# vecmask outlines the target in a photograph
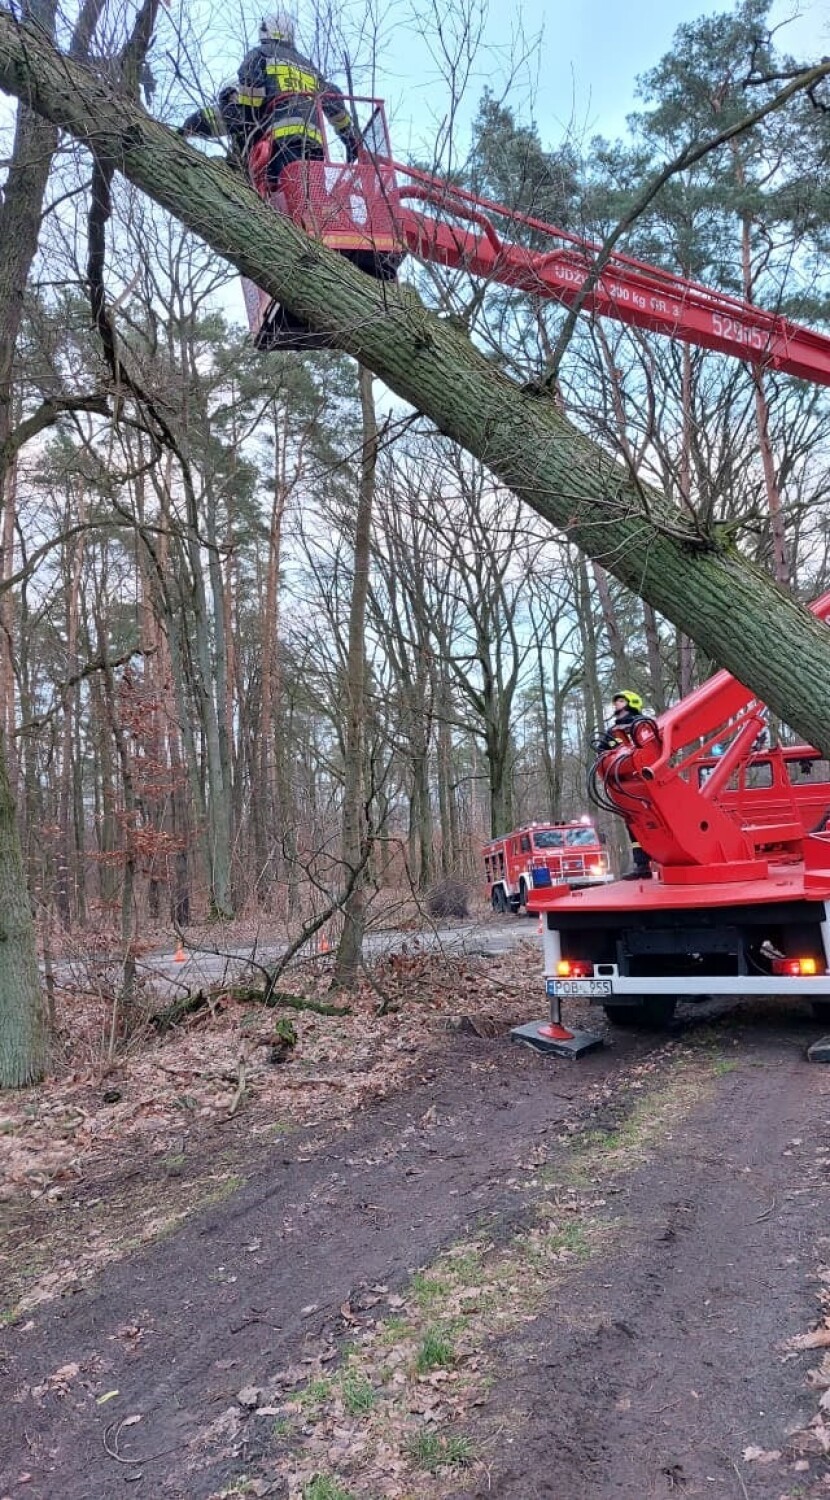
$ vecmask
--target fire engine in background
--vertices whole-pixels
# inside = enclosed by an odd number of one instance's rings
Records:
[[[572,888],[603,884],[611,879],[606,853],[600,837],[589,818],[556,823],[531,822],[504,836],[492,840],[483,846],[485,869],[492,907],[496,912],[517,911],[526,904],[532,889],[565,883]]]

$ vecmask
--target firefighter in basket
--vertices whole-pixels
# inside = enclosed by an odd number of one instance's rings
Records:
[[[177,130],[177,134],[184,137],[194,137],[206,139],[219,139],[228,136],[231,148],[230,160],[245,164],[252,139],[246,123],[245,113],[239,99],[239,89],[235,78],[223,83],[217,94],[215,102],[192,112]]]
[[[358,139],[341,91],[325,79],[314,63],[296,49],[294,20],[283,11],[263,17],[259,32],[259,44],[248,53],[239,68],[239,101],[246,129],[252,142],[268,138],[270,145],[267,173],[269,187],[275,190],[284,167],[298,160],[324,160],[325,154],[317,107],[319,102],[344,145],[348,162],[357,157]]]

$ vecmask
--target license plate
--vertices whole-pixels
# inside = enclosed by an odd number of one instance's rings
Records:
[[[546,993],[557,998],[572,997],[599,997],[612,995],[612,981],[607,979],[547,979],[546,984]]]

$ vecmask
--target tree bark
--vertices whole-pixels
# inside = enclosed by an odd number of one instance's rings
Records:
[[[229,167],[205,160],[137,106],[115,95],[106,81],[57,52],[38,29],[0,13],[0,86],[79,139],[105,149],[124,174],[264,289],[373,370],[400,395],[434,420],[441,431],[480,457],[501,480],[584,551],[696,641],[704,652],[741,679],[786,722],[830,755],[830,653],[826,628],[760,570],[743,558],[724,532],[706,535],[662,494],[632,481],[624,469],[567,421],[548,397],[524,390],[492,367],[459,329],[431,315],[412,288],[380,285],[313,241],[294,225],[274,214]]]
[[[583,693],[586,742],[591,743],[604,725],[606,716],[599,677],[596,626],[593,613],[593,600],[589,583],[587,566],[583,557],[578,557],[575,575],[579,633],[581,639],[583,670]]]
[[[752,374],[755,404],[756,424],[770,523],[770,534],[774,577],[782,585],[789,586],[792,581],[786,534],[786,524],[769,431],[769,407],[766,397],[763,370],[753,367]],[[743,298],[748,302],[754,301],[751,236],[752,218],[745,211],[741,218],[741,261]],[[741,191],[746,189],[746,173],[737,142],[731,144],[736,181]]]
[[[615,683],[627,683],[630,675],[623,638],[605,571],[595,561],[592,565],[592,574],[601,608],[609,650],[614,666]]]
[[[33,932],[33,924],[16,825],[16,811],[6,768],[5,749],[0,735],[0,977],[3,1014],[0,1029],[0,1087],[22,1087],[39,1080],[45,1067],[47,1050],[47,1024],[46,1005],[40,982]]]
[[[57,124],[31,108],[24,92],[17,113],[14,140],[0,213],[0,496],[6,497],[7,473],[21,444],[12,434],[13,368],[29,272],[37,250],[46,187],[58,141]],[[28,898],[15,804],[9,780],[5,734],[0,732],[0,895],[8,899],[9,943],[0,943],[0,1088],[37,1081],[45,1067],[47,1020],[38,971],[35,929]],[[84,0],[70,45],[74,56],[85,55],[99,16],[99,0]],[[25,32],[39,36],[54,53],[47,36],[54,30],[56,0],[32,0]],[[43,430],[45,421],[28,430]],[[59,411],[54,406],[51,421]]]
[[[122,1017],[128,1013],[135,997],[136,959],[135,952],[136,921],[135,906],[136,863],[135,846],[139,810],[135,793],[131,761],[119,709],[117,688],[111,664],[105,656],[102,676],[103,696],[121,769],[123,806],[123,836],[124,840],[121,894],[121,931],[122,951],[121,986],[113,1001],[110,1024],[108,1055],[111,1061],[115,1053]],[[103,620],[99,616],[96,622],[98,639],[105,651],[106,634]]]
[[[8,771],[13,792],[16,796],[19,788],[19,767],[13,739],[16,727],[15,671],[15,651],[17,640],[17,611],[14,591],[8,582],[15,570],[15,529],[17,518],[17,465],[13,460],[5,472],[2,499],[2,550],[0,554],[0,582],[5,585],[0,593],[0,729],[6,740],[9,758]]]
[[[233,845],[232,784],[230,743],[226,714],[228,682],[227,638],[223,608],[224,586],[219,555],[216,519],[216,500],[212,483],[205,483],[203,494],[204,522],[207,546],[210,586],[210,606],[205,591],[195,538],[198,534],[199,517],[194,506],[191,511],[189,485],[185,480],[190,528],[189,548],[193,569],[192,601],[199,672],[197,690],[206,740],[211,838],[211,913],[220,920],[230,919],[234,913],[231,872],[231,853]]]
[[[361,366],[359,380],[362,422],[362,456],[355,521],[353,581],[350,610],[345,709],[342,857],[348,891],[343,906],[344,921],[336,958],[332,988],[352,988],[358,980],[365,924],[366,876],[369,834],[366,811],[367,794],[365,764],[366,672],[365,632],[370,562],[371,523],[378,449],[378,439],[371,371]]]
[[[256,788],[252,803],[254,845],[256,852],[256,896],[259,903],[264,903],[275,873],[271,866],[271,841],[273,837],[276,799],[274,789],[276,750],[273,717],[277,702],[278,590],[282,519],[285,501],[284,491],[278,473],[275,479],[270,521],[264,602],[261,619],[260,672],[261,680],[258,736],[258,752],[251,776]]]
[[[14,801],[6,759],[6,735],[0,733],[0,883],[8,924],[7,941],[0,941],[0,1086],[14,1087],[38,1080],[45,1066],[47,1017],[42,995],[37,960],[35,929],[28,898]],[[45,188],[58,140],[56,126],[27,107],[25,97],[18,109],[12,154],[0,214],[0,450],[5,455],[0,470],[0,492],[11,506],[12,494],[6,496],[13,395],[13,365],[22,316],[25,289],[38,241]],[[54,26],[54,0],[49,0],[38,21],[44,26]]]
[[[439,670],[433,672],[433,699],[438,728],[437,733],[437,770],[439,813],[441,832],[441,874],[446,876],[456,872],[460,858],[460,843],[458,825],[457,794],[454,780],[452,722],[452,690],[443,661]]]
[[[261,691],[257,762],[251,772],[257,779],[257,792],[253,807],[256,856],[256,896],[261,903],[269,900],[275,880],[283,877],[286,863],[287,805],[279,761],[282,751],[280,739],[282,676],[280,653],[280,577],[283,559],[283,525],[289,493],[285,467],[285,440],[280,423],[281,410],[274,399],[271,404],[274,436],[274,477],[271,507],[260,650]]]
[[[666,700],[662,656],[660,646],[660,636],[656,613],[650,605],[643,601],[643,619],[651,690],[650,695],[653,712],[660,713],[666,708]]]
[[[80,597],[82,572],[85,550],[85,533],[81,531],[72,539],[66,564],[68,587],[66,601],[66,685],[62,693],[61,759],[59,788],[56,905],[65,930],[72,927],[77,855],[75,839],[74,811],[76,776],[75,743],[76,721],[75,717],[79,696],[76,679],[79,666]],[[83,525],[86,509],[85,498],[82,492],[78,495],[78,520]],[[71,521],[71,499],[67,509],[67,522]]]

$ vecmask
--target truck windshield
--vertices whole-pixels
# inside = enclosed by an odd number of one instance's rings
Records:
[[[538,849],[554,849],[564,847],[565,840],[563,830],[536,830],[533,834],[533,839],[534,847]]]
[[[567,834],[567,845],[570,847],[580,847],[593,846],[597,844],[597,835],[595,830],[589,826],[584,826],[577,829],[569,830]]]

